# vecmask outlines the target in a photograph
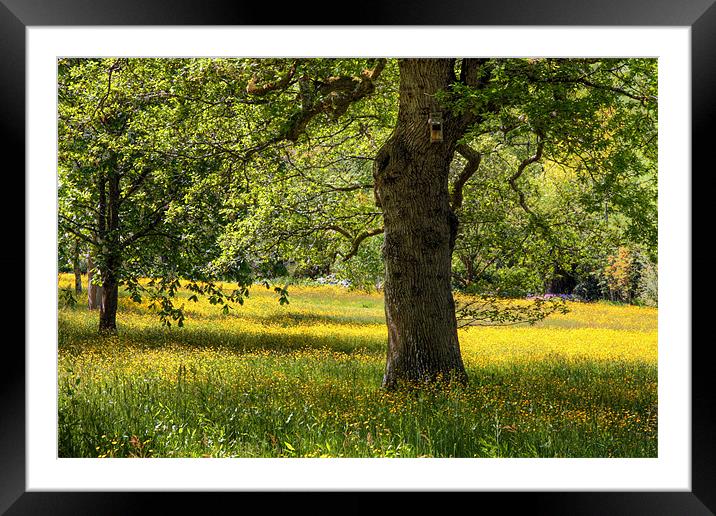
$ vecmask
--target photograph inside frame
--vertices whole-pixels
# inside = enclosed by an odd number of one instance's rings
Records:
[[[657,458],[658,180],[658,64],[656,58],[270,58],[96,58],[57,59],[58,457],[95,458],[233,457],[238,458]]]

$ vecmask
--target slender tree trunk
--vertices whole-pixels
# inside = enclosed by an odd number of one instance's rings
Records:
[[[466,272],[465,283],[465,287],[470,286],[474,283],[476,279],[475,268],[475,259],[473,255],[463,254],[458,256],[459,258],[465,268]]]
[[[384,218],[385,308],[388,331],[388,351],[383,386],[389,389],[398,387],[402,382],[417,383],[451,378],[463,382],[467,380],[458,342],[455,309],[451,288],[451,260],[458,223],[450,205],[448,182],[449,168],[457,141],[464,130],[455,127],[447,116],[444,123],[443,142],[431,144],[428,120],[431,112],[439,109],[433,95],[455,80],[453,59],[408,59],[400,62],[400,100],[398,120],[394,132],[376,156],[374,171],[376,201],[382,209]]]
[[[73,263],[73,270],[75,278],[75,294],[82,294],[82,275],[80,265],[80,254],[79,243],[75,242],[74,250]]]
[[[79,259],[73,263],[74,274],[75,278],[75,294],[82,294],[83,290],[82,283],[82,273],[79,264]]]
[[[94,270],[94,266],[90,252],[87,257],[87,269],[88,279],[87,283],[88,301],[88,308],[91,310],[99,309],[102,295],[102,287],[93,283]]]

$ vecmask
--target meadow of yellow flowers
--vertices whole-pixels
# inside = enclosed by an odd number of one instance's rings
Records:
[[[257,286],[243,304],[225,315],[206,301],[184,301],[187,314],[184,328],[165,328],[148,308],[121,296],[117,336],[97,337],[97,317],[81,300],[75,308],[59,308],[58,359],[58,452],[64,457],[654,457],[657,451],[657,309],[613,304],[568,302],[569,313],[556,315],[534,325],[475,327],[459,330],[461,348],[470,379],[470,385],[387,393],[380,388],[387,336],[381,294],[350,291],[340,287],[294,287],[290,287],[290,304],[280,306],[272,292]],[[71,285],[70,275],[60,275],[60,288]]]

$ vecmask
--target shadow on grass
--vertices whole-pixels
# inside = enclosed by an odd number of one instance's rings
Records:
[[[77,319],[60,315],[58,323],[58,348],[70,352],[80,352],[84,349],[99,346],[130,346],[149,349],[171,346],[185,346],[190,348],[207,349],[217,348],[228,349],[238,353],[265,351],[276,353],[288,353],[299,350],[314,349],[322,349],[346,353],[385,353],[386,339],[369,336],[359,336],[341,333],[339,329],[333,332],[315,333],[310,332],[294,334],[277,331],[245,331],[219,326],[208,325],[204,322],[187,325],[181,328],[173,327],[168,328],[159,326],[159,323],[143,327],[119,325],[117,335],[106,337],[99,336],[94,319],[85,317]]]
[[[193,309],[192,302],[186,302],[184,312],[187,318],[187,325],[198,320],[205,321],[216,321],[239,320],[260,324],[281,327],[288,327],[298,325],[316,325],[320,324],[343,325],[385,324],[385,315],[373,315],[361,313],[361,310],[368,307],[357,308],[351,314],[326,314],[298,311],[292,307],[284,309],[280,307],[275,311],[259,314],[246,310],[240,305],[233,306],[228,315],[222,314],[220,304],[208,312]],[[152,315],[146,306],[135,303],[127,298],[120,301],[120,308],[123,313],[143,316]]]

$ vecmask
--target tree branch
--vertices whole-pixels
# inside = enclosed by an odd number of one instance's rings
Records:
[[[649,101],[658,101],[658,97],[647,95],[640,95],[626,90],[622,88],[605,84],[600,84],[592,81],[587,78],[596,72],[578,77],[563,77],[535,78],[533,74],[528,73],[527,78],[533,82],[537,83],[560,84],[579,84],[591,88],[605,90],[622,95],[637,101],[644,105]],[[615,77],[622,79],[612,70],[608,71]]]
[[[467,159],[467,163],[459,175],[454,184],[451,196],[451,206],[454,211],[460,208],[463,202],[463,189],[465,185],[478,169],[482,158],[482,154],[465,144],[459,144],[455,150]]]
[[[317,115],[322,113],[331,115],[335,119],[346,112],[352,103],[363,98],[373,92],[375,88],[375,81],[380,75],[386,64],[387,60],[382,58],[377,60],[374,68],[363,71],[359,77],[343,76],[331,77],[321,82],[318,87],[318,92],[323,95],[322,99],[316,103],[305,101],[301,107],[301,111],[294,113],[292,120],[278,137],[276,141],[285,140],[295,142],[304,131],[309,122]]]
[[[296,72],[298,61],[295,60],[290,69],[283,77],[276,81],[267,83],[263,85],[258,85],[256,76],[253,76],[249,81],[246,90],[247,94],[255,96],[262,96],[274,91],[283,90],[289,85]]]
[[[129,236],[123,240],[122,245],[126,246],[137,241],[138,240],[147,236],[156,228],[162,220],[164,215],[169,207],[168,202],[158,207],[150,216],[153,219],[142,229]]]
[[[92,233],[95,228],[90,226],[81,224],[66,217],[60,214],[58,217],[68,225],[63,224],[63,228],[70,233],[76,237],[94,246],[96,243],[92,238],[87,236],[79,231],[82,229],[86,229]]]
[[[128,199],[140,188],[150,174],[152,169],[150,167],[146,167],[140,174],[125,191],[124,195],[120,197],[119,202],[120,205],[124,203]]]
[[[540,135],[538,135],[537,147],[534,155],[523,160],[519,165],[517,170],[508,180],[511,187],[519,196],[519,203],[524,211],[536,219],[536,216],[526,203],[525,195],[518,187],[516,183],[517,179],[519,179],[528,165],[535,163],[541,159],[544,147],[544,138]]]
[[[366,230],[359,233],[354,237],[348,230],[336,225],[330,225],[324,229],[336,231],[351,241],[351,248],[348,253],[342,256],[342,261],[345,262],[357,254],[360,244],[367,238],[381,234],[385,231],[383,227]]]
[[[342,261],[345,262],[357,254],[360,244],[367,238],[381,234],[384,232],[384,228],[380,227],[369,230],[364,231],[358,234],[353,241],[351,249],[344,257],[343,255]]]
[[[98,104],[93,111],[93,112],[89,119],[94,118],[95,113],[99,110],[101,111],[111,92],[112,82],[112,76],[114,72],[120,70],[120,65],[121,59],[117,59],[110,67],[108,71],[107,90],[105,94],[100,100]]]

